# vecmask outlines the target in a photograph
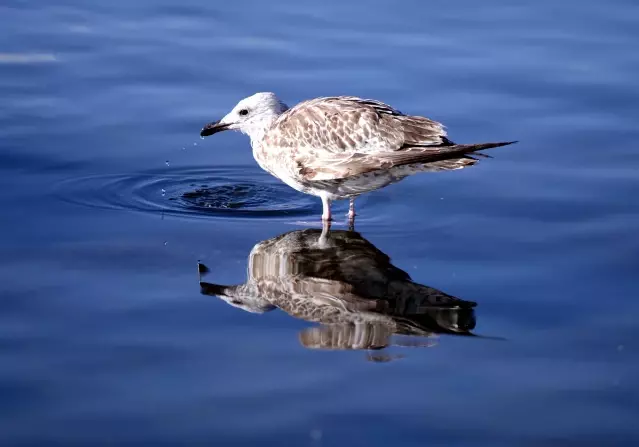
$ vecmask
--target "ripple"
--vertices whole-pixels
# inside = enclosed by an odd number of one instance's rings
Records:
[[[92,208],[126,210],[150,213],[157,213],[194,218],[221,217],[238,218],[309,216],[317,214],[320,202],[314,197],[301,194],[267,174],[244,166],[233,166],[215,169],[185,168],[156,170],[130,174],[120,174],[82,177],[67,180],[57,185],[55,194],[64,201]]]

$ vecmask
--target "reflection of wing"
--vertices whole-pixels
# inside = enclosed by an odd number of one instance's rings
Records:
[[[307,331],[300,337],[304,346],[340,349],[368,349],[388,345],[388,339],[392,334],[423,335],[442,332],[469,335],[475,324],[473,308],[475,303],[458,299],[433,288],[413,282],[407,273],[391,264],[390,258],[357,233],[346,231],[330,231],[326,228],[322,231],[313,229],[290,232],[256,244],[249,257],[248,279],[245,284],[237,286],[222,286],[201,282],[202,293],[221,297],[230,304],[252,312],[264,312],[274,306],[298,318],[331,326]]]
[[[382,324],[362,324],[358,325],[350,324],[344,324],[340,325],[327,325],[308,328],[302,331],[299,336],[300,342],[304,347],[311,349],[332,349],[336,350],[365,349],[376,349],[383,348],[391,344],[390,338],[393,334],[392,330],[386,325]]]

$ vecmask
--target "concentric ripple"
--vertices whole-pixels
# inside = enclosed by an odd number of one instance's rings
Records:
[[[213,216],[235,218],[258,217],[282,217],[315,215],[320,202],[312,197],[299,193],[260,170],[243,167],[225,167],[216,169],[187,168],[149,171],[140,173],[82,177],[68,180],[59,184],[56,190],[57,196],[65,201],[94,208],[128,210],[151,213],[156,213],[197,218],[204,218]]]

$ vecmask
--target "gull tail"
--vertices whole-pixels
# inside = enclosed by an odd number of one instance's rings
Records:
[[[505,146],[516,143],[518,141],[510,141],[506,142],[495,142],[471,144],[455,144],[447,146],[443,146],[437,147],[437,150],[430,153],[426,152],[425,151],[423,161],[431,161],[429,158],[432,157],[432,161],[441,160],[460,156],[487,149]]]
[[[455,144],[443,146],[411,146],[407,147],[402,150],[378,155],[378,160],[383,163],[385,162],[390,163],[390,166],[398,166],[416,163],[430,163],[463,157],[482,150],[504,146],[516,143],[516,141],[498,142],[471,144]]]

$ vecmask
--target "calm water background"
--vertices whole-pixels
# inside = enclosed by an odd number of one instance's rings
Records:
[[[639,129],[639,4],[632,0],[507,2],[501,1],[313,2],[114,1],[108,2],[5,0],[0,7],[0,440],[1,446],[160,445],[630,445],[639,441],[638,287],[639,243]],[[494,338],[440,337],[435,348],[390,348],[405,357],[386,363],[371,363],[363,351],[312,351],[300,345],[297,334],[310,325],[278,311],[254,315],[199,293],[194,263],[203,259],[217,283],[243,283],[248,253],[256,243],[291,230],[317,226],[321,203],[282,187],[261,172],[252,158],[246,136],[228,133],[202,141],[197,136],[203,123],[221,117],[241,98],[261,90],[276,91],[289,105],[314,96],[348,94],[381,99],[408,113],[423,114],[446,123],[455,142],[520,139],[518,145],[491,151],[493,158],[465,171],[416,176],[361,199],[358,231],[416,280],[478,304],[476,333]],[[262,188],[244,210],[206,213],[170,198],[201,185],[256,184]]]

